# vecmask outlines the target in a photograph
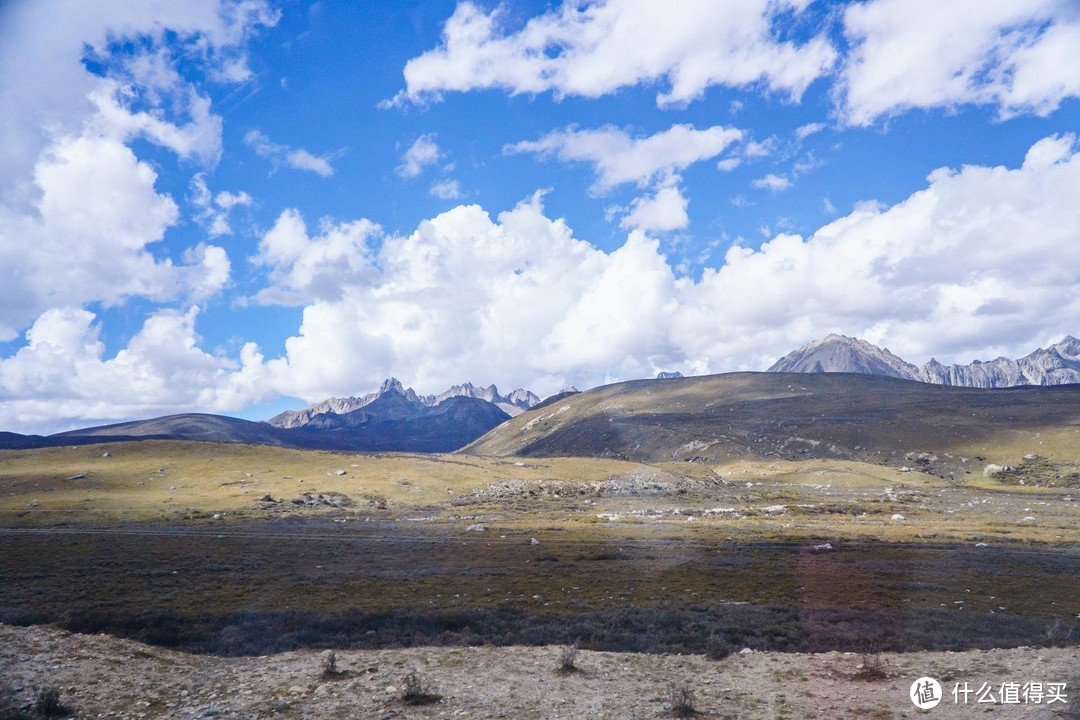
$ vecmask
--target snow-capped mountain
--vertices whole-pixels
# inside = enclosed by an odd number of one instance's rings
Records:
[[[1017,360],[1002,357],[989,361],[975,361],[967,365],[945,365],[933,358],[920,368],[864,340],[834,334],[810,343],[782,358],[769,368],[769,372],[846,372],[889,376],[937,384],[986,388],[1009,387],[1024,385],[1051,385],[1080,383],[1080,341],[1070,336],[1046,349],[1041,348]]]

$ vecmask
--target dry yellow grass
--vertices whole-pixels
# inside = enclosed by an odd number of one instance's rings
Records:
[[[646,466],[613,460],[563,459],[525,460],[439,455],[332,453],[265,446],[174,441],[144,441],[99,445],[0,452],[0,515],[55,520],[146,520],[169,518],[180,509],[216,512],[247,510],[263,496],[286,500],[308,493],[341,493],[357,501],[376,498],[393,506],[416,506],[440,504],[488,484],[506,481],[540,481],[570,479],[582,482],[596,482],[645,470]]]
[[[938,542],[971,541],[1034,542],[1057,545],[1077,543],[1080,503],[1061,500],[1068,488],[1007,485],[976,470],[958,480],[855,461],[827,460],[782,461],[746,460],[720,465],[668,462],[654,465],[592,458],[511,458],[457,455],[349,454],[246,445],[165,441],[0,452],[0,526],[204,520],[219,512],[225,519],[329,513],[340,518],[405,519],[420,517],[466,526],[474,516],[509,533],[532,533],[541,529],[585,537],[600,532],[610,538],[670,534],[706,540],[731,536],[741,541],[818,539]],[[292,504],[291,499],[337,493],[352,500],[346,508]],[[1054,435],[1042,451],[1057,452],[1062,446]],[[261,503],[267,495],[279,503]]]

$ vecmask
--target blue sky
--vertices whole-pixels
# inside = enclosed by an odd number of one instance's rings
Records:
[[[291,2],[223,0],[43,4],[16,0],[0,8],[0,398],[6,430],[48,432],[98,422],[197,410],[259,418],[332,395],[361,394],[391,374],[426,393],[466,380],[545,393],[676,370],[689,374],[761,369],[792,348],[833,331],[863,337],[917,363],[1019,355],[1077,331],[1080,271],[1080,6],[1069,0],[940,3],[923,0],[686,2],[677,13],[652,2]]]

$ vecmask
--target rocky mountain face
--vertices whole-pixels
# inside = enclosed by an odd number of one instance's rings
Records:
[[[463,396],[484,400],[495,405],[512,417],[517,415],[531,408],[540,402],[540,398],[531,392],[520,388],[505,396],[500,395],[496,386],[478,387],[468,382],[461,385],[456,385],[441,394],[434,396],[434,402],[429,404],[435,405],[451,397]]]
[[[934,359],[920,367],[905,361],[890,352],[860,339],[835,334],[812,342],[782,358],[769,368],[768,372],[799,372],[803,373],[844,372],[886,376],[944,385],[986,388],[996,388],[1026,385],[1055,385],[1080,383],[1080,341],[1070,336],[1046,349],[1041,348],[1017,360],[1002,357],[989,361],[975,361],[968,365],[945,365]]]
[[[359,425],[376,420],[401,420],[421,416],[447,399],[455,397],[466,397],[484,401],[495,406],[512,418],[539,403],[540,399],[530,391],[518,389],[506,396],[500,395],[496,386],[478,387],[470,383],[456,385],[437,395],[419,395],[411,388],[406,388],[395,377],[385,380],[379,390],[359,397],[331,398],[297,411],[285,411],[266,421],[277,428],[290,429],[303,427],[324,428]]]
[[[439,395],[421,395],[391,377],[375,392],[361,397],[331,398],[302,410],[284,412],[270,419],[267,424],[286,432],[292,438],[303,438],[305,446],[365,450],[447,452],[458,449],[504,421],[536,405],[540,400],[533,393],[519,389],[507,396],[501,395],[495,386],[477,387],[470,383],[454,386]]]
[[[813,341],[782,358],[769,368],[769,372],[819,373],[826,372],[844,372],[914,379],[920,369],[889,352],[863,340],[830,333],[826,338]]]

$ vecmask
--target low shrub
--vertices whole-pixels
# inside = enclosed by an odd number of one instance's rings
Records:
[[[581,670],[576,665],[576,661],[579,648],[579,644],[576,640],[573,644],[564,646],[560,649],[560,661],[558,671],[563,674],[570,674]]]
[[[401,695],[401,700],[408,705],[424,705],[433,704],[441,701],[442,697],[426,688],[416,671],[408,673],[403,681]]]
[[[713,631],[706,641],[705,652],[706,656],[713,660],[721,660],[736,652],[737,648],[725,638],[719,636]]]
[[[47,686],[40,689],[37,694],[34,707],[37,714],[46,717],[61,717],[69,714],[69,710],[60,701],[60,692],[59,688],[52,686]]]
[[[670,714],[675,717],[683,718],[695,716],[699,713],[694,707],[694,695],[692,690],[687,685],[673,684],[670,689]]]

